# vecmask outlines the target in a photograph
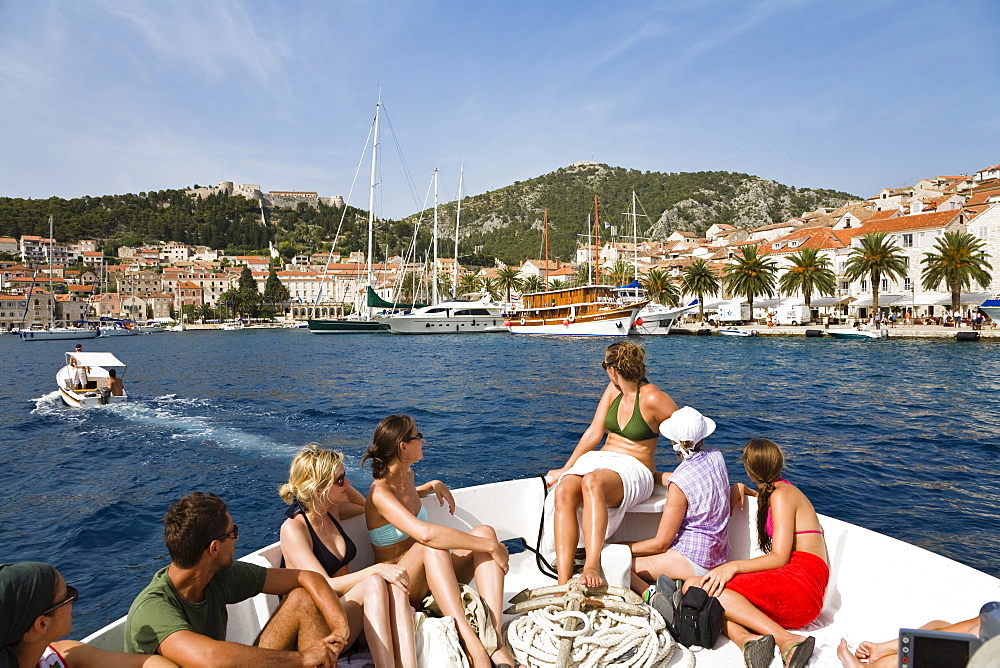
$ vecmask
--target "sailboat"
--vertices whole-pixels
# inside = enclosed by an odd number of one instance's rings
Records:
[[[434,268],[432,272],[433,296],[431,305],[406,314],[390,316],[378,319],[394,334],[441,334],[507,332],[507,328],[503,314],[503,305],[492,301],[487,294],[479,293],[468,294],[465,299],[439,301],[437,281],[438,193],[438,170],[434,170]],[[457,272],[458,223],[456,221],[455,252],[455,277]],[[460,173],[458,216],[460,212],[462,174]]]
[[[20,338],[25,341],[84,339],[96,338],[100,332],[96,329],[89,327],[76,327],[64,325],[56,325],[55,316],[55,297],[53,289],[53,216],[49,216],[49,249],[48,258],[49,272],[50,318],[51,326],[39,329],[30,328],[25,330],[24,321],[27,316],[31,295],[27,296],[24,316],[19,334]]]
[[[367,263],[367,285],[366,283],[364,313],[358,308],[353,315],[339,319],[308,319],[308,330],[315,334],[347,334],[370,333],[385,330],[387,326],[371,317],[372,309],[378,307],[379,298],[372,288],[373,280],[373,267],[372,263],[373,235],[375,211],[375,197],[379,123],[381,107],[380,99],[376,106],[372,155],[369,206]]]

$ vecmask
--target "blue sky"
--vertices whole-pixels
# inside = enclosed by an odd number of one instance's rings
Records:
[[[1000,161],[1000,7],[996,0],[942,2],[879,0],[831,3],[827,0],[575,2],[281,1],[0,0],[0,196],[43,198],[124,193],[230,181],[261,184],[265,190],[316,190],[322,195],[349,194],[380,91],[394,134],[384,133],[379,214],[397,218],[420,209],[434,167],[441,168],[441,201],[454,200],[461,162],[465,162],[465,193],[476,194],[534,177],[582,159],[661,172],[716,170],[745,172],[799,187],[827,187],[867,196],[938,174],[970,173]],[[368,166],[364,166],[351,203],[367,208]],[[398,145],[413,185],[404,176]]]

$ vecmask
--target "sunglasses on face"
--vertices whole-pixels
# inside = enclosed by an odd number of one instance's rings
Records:
[[[346,472],[345,472],[334,478],[333,484],[337,486],[342,487],[346,484],[347,480],[346,476]]]
[[[420,431],[416,435],[407,437],[407,438],[403,440],[407,442],[414,440],[423,440],[423,435]]]
[[[234,524],[234,529],[212,540],[215,541],[222,541],[228,538],[232,538],[234,541],[238,539],[238,525]]]
[[[602,363],[601,367],[605,370],[610,369],[608,368],[612,368],[615,366],[611,363],[606,361]]]
[[[62,606],[69,604],[78,600],[79,596],[78,590],[74,586],[67,585],[67,594],[65,599],[55,604],[40,614],[43,616],[49,616]]]

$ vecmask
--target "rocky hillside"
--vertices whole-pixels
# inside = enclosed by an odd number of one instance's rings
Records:
[[[840,206],[859,197],[831,190],[799,189],[751,175],[725,172],[670,173],[644,172],[594,163],[578,163],[545,175],[463,200],[459,256],[466,259],[475,248],[480,259],[495,257],[505,262],[517,262],[526,257],[539,257],[542,247],[542,222],[545,208],[550,209],[550,256],[572,259],[580,235],[586,235],[595,195],[600,197],[600,219],[615,229],[602,226],[602,237],[616,232],[623,240],[632,235],[631,208],[631,193],[635,191],[639,202],[638,234],[642,237],[662,239],[675,229],[702,233],[713,223],[727,223],[739,227],[754,227],[782,221],[821,206]],[[454,220],[455,206],[454,201],[439,208],[439,217]],[[405,220],[411,223],[417,219],[415,215]]]

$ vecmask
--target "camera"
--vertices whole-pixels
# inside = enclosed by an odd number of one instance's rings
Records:
[[[955,633],[920,629],[900,629],[898,661],[899,668],[965,668],[976,651],[985,643],[995,637],[1000,637],[1000,602],[995,601],[985,604],[980,611],[980,631],[978,637],[970,634]]]

